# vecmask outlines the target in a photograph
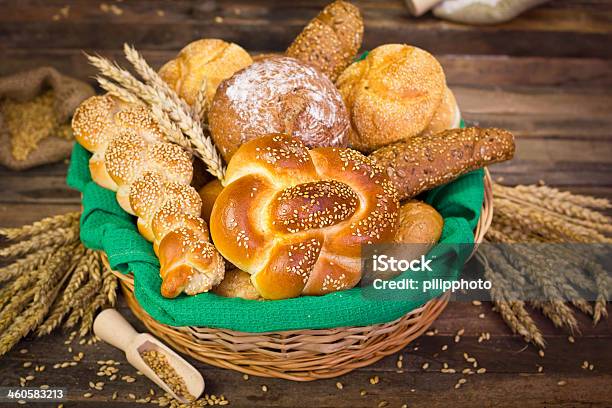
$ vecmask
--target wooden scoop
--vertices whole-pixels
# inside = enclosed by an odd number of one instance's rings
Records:
[[[204,391],[205,383],[201,374],[189,363],[153,336],[147,333],[139,333],[125,320],[121,314],[114,309],[107,309],[98,314],[93,326],[94,333],[102,340],[125,352],[128,362],[160,387],[182,403],[190,402],[185,396],[177,395],[143,360],[141,353],[153,350],[163,353],[166,357],[168,362],[174,369],[179,376],[183,378],[190,394],[197,399]]]

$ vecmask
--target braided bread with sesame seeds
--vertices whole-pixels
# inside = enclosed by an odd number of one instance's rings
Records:
[[[242,145],[233,156],[227,168],[224,188],[214,202],[210,224],[212,237],[219,252],[240,269],[251,274],[251,280],[262,297],[269,299],[280,299],[308,295],[320,295],[353,287],[361,280],[361,245],[393,241],[397,227],[399,205],[394,187],[386,174],[361,153],[347,148],[322,147],[308,150],[299,139],[284,135],[274,134],[252,140]]]
[[[180,147],[163,141],[163,134],[146,106],[122,102],[109,95],[92,97],[83,102],[76,111],[72,123],[73,132],[78,143],[93,154],[89,162],[92,180],[101,186],[116,192],[117,201],[124,210],[138,217],[137,226],[143,237],[152,242],[160,261],[161,292],[164,297],[176,297],[183,291],[190,295],[208,291],[222,280],[224,275],[224,261],[209,240],[207,224],[200,217],[202,202],[197,192],[190,184],[193,173],[191,156]]]

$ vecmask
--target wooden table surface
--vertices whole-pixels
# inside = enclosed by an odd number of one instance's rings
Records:
[[[556,0],[531,11],[512,22],[494,27],[470,27],[439,21],[430,16],[412,19],[400,1],[359,1],[366,23],[364,50],[389,42],[411,43],[433,52],[440,60],[468,123],[509,128],[518,136],[516,159],[491,168],[494,177],[510,184],[541,182],[572,191],[612,198],[612,2],[604,0]],[[510,332],[489,305],[451,304],[434,324],[438,334],[421,338],[400,353],[337,379],[305,383],[251,377],[244,381],[242,374],[195,363],[207,379],[207,393],[225,396],[233,406],[258,407],[329,407],[472,406],[612,406],[612,323],[608,320],[593,328],[587,318],[580,317],[582,331],[571,344],[567,336],[537,314],[548,344],[544,357]],[[94,71],[86,63],[81,50],[120,59],[122,42],[132,43],[157,67],[190,41],[202,37],[217,37],[236,42],[251,51],[281,51],[326,1],[165,1],[131,0],[126,2],[73,0],[0,0],[0,75],[42,65],[52,65],[64,73],[90,81]],[[70,399],[64,406],[85,407],[103,406],[117,390],[116,406],[136,406],[127,393],[144,396],[152,385],[140,376],[132,385],[116,379],[87,399],[83,397],[96,377],[97,360],[114,359],[121,362],[120,373],[135,375],[119,352],[104,344],[80,345],[75,340],[69,353],[63,332],[38,339],[28,338],[0,360],[0,386],[18,385],[20,376],[34,375],[31,385],[67,386]],[[20,173],[0,169],[0,226],[16,226],[50,215],[79,209],[79,195],[65,186],[65,162]],[[475,356],[487,373],[469,376],[467,383],[457,390],[453,387],[460,375],[440,373],[443,362],[456,369],[465,368],[463,353]],[[52,369],[53,364],[71,359],[79,350],[86,354],[75,367]],[[119,308],[140,329],[144,328],[134,319],[121,298]],[[40,374],[22,364],[28,361],[47,366]],[[456,332],[462,328],[466,331],[459,344],[452,341]],[[490,341],[476,342],[481,332],[490,332]],[[595,365],[593,371],[580,368],[585,360]],[[396,364],[401,353],[405,365],[400,373]],[[369,379],[377,374],[381,382],[371,386]],[[342,391],[335,386],[338,380],[344,385]],[[420,369],[427,361],[429,369]]]

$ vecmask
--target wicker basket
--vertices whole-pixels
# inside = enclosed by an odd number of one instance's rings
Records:
[[[222,329],[199,327],[173,327],[157,322],[143,310],[134,297],[133,276],[114,272],[120,280],[122,289],[129,307],[151,332],[180,352],[211,365],[235,370],[251,375],[280,378],[297,381],[308,381],[335,377],[375,362],[402,349],[413,340],[423,334],[444,309],[448,302],[448,293],[436,299],[431,300],[421,307],[392,322],[360,327],[343,327],[331,329],[302,330],[262,333],[248,333]],[[480,244],[492,221],[492,187],[489,173],[485,169],[485,198],[481,215],[475,233],[475,242]]]

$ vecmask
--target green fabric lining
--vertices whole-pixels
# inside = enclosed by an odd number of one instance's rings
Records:
[[[160,293],[159,263],[150,244],[137,231],[135,218],[123,211],[116,202],[114,193],[99,186],[91,180],[88,164],[90,153],[76,143],[72,155],[67,180],[68,184],[82,193],[83,211],[81,218],[81,239],[87,247],[105,251],[112,269],[125,273],[132,272],[135,278],[135,295],[141,306],[156,320],[172,326],[197,326],[223,328],[246,332],[260,332],[328,328],[347,326],[363,326],[391,321],[422,305],[441,293],[431,292],[396,301],[373,300],[363,296],[359,287],[318,297],[306,296],[293,299],[270,301],[254,301],[237,298],[224,298],[211,293],[205,293],[194,296],[182,295],[175,299],[164,299]],[[440,242],[450,244],[473,244],[473,231],[478,221],[484,196],[483,170],[478,170],[465,175],[450,183],[427,192],[421,198],[436,208],[444,218],[445,224]],[[457,245],[455,252],[462,266],[470,254],[470,245]],[[460,267],[453,271],[455,279],[459,276]]]

